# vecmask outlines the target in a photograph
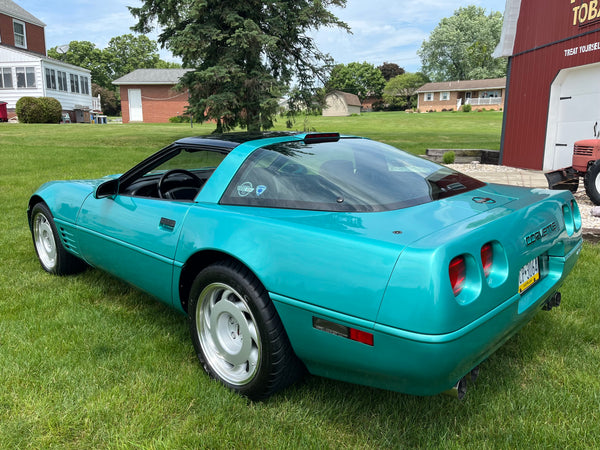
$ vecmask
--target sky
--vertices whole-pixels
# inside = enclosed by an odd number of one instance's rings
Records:
[[[499,11],[504,13],[506,0],[347,0],[346,8],[333,8],[332,12],[351,27],[352,35],[338,29],[327,28],[311,33],[319,49],[333,57],[336,63],[365,62],[378,66],[385,62],[394,62],[409,72],[419,71],[422,65],[416,51],[442,18],[450,16],[460,7],[473,4],[484,8],[486,12]],[[130,27],[136,22],[126,6],[139,6],[141,2],[136,0],[62,0],[55,2],[44,0],[13,0],[18,4],[46,24],[46,48],[68,44],[72,40],[93,42],[98,48],[105,48],[111,38],[131,32]],[[167,50],[160,50],[161,58],[168,61],[178,61]],[[156,41],[157,32],[148,36]]]

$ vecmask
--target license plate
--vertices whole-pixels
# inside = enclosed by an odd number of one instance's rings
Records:
[[[539,261],[537,257],[521,268],[519,275],[519,293],[522,293],[535,284],[540,278]]]

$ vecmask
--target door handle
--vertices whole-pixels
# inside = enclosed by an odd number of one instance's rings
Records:
[[[163,217],[161,217],[159,225],[160,227],[171,231],[175,228],[176,222],[175,220],[170,219]]]

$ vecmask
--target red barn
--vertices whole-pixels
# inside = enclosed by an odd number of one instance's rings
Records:
[[[501,147],[501,162],[509,166],[549,171],[570,166],[574,141],[593,137],[600,124],[600,0],[507,0],[501,41],[494,56],[509,56],[507,95]]]
[[[189,69],[138,69],[114,81],[113,84],[120,86],[121,103],[123,123],[135,122],[154,123],[166,123],[170,118],[184,114],[188,105],[188,90],[181,91],[174,89],[179,80]]]

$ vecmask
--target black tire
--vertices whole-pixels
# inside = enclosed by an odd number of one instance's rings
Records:
[[[68,275],[80,272],[85,269],[86,265],[82,260],[65,250],[61,240],[52,215],[46,204],[42,203],[37,203],[32,209],[30,219],[30,226],[35,250],[42,268],[49,273],[61,276]]]
[[[252,400],[264,399],[295,382],[303,372],[303,366],[294,353],[277,312],[264,287],[248,269],[239,263],[231,261],[222,261],[207,267],[198,274],[192,285],[189,302],[190,331],[193,344],[200,362],[207,373],[230,389]]]
[[[596,205],[600,205],[600,160],[598,160],[589,166],[584,178],[584,184],[586,193],[592,202]]]

